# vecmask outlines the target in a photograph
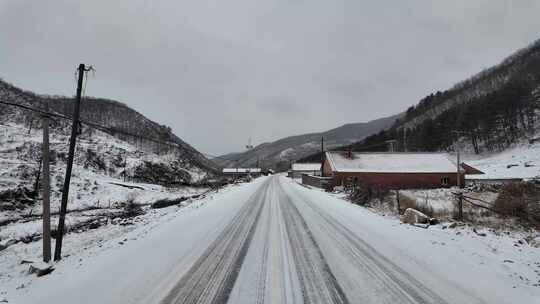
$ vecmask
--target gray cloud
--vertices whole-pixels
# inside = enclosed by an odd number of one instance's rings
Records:
[[[80,61],[97,67],[96,77],[89,80],[87,94],[117,99],[126,103],[153,119],[171,126],[178,135],[202,151],[215,154],[241,150],[250,136],[257,143],[304,132],[320,131],[346,123],[364,121],[401,111],[431,92],[444,89],[484,68],[497,63],[506,55],[538,38],[540,1],[475,0],[436,1],[422,0],[401,1],[321,0],[300,0],[160,1],[126,0],[60,1],[0,0],[0,77],[24,88],[41,93],[73,95],[74,91],[73,71]]]

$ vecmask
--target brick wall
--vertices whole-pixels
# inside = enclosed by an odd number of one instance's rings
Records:
[[[308,185],[319,188],[325,189],[330,185],[332,184],[333,179],[328,177],[323,177],[310,175],[306,174],[302,174],[302,184]]]
[[[388,190],[393,189],[407,189],[436,188],[456,186],[457,184],[457,173],[366,173],[368,172],[352,173],[335,172],[331,174],[334,176],[333,183],[334,186],[345,184],[350,182],[355,183],[361,186],[376,189],[384,189]],[[448,179],[448,184],[443,186],[442,182],[443,177]],[[461,175],[461,184],[463,185],[464,179],[464,175]]]

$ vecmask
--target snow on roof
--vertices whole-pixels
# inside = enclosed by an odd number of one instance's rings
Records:
[[[225,173],[259,173],[261,172],[261,168],[224,168],[222,172]]]
[[[319,171],[321,168],[321,164],[319,163],[294,163],[292,166],[292,170],[295,171]]]
[[[327,152],[326,155],[331,165],[333,171],[342,172],[362,172],[385,173],[443,173],[456,171],[456,166],[449,158],[448,154],[444,153],[358,153],[352,152],[352,159],[347,157],[348,152]]]

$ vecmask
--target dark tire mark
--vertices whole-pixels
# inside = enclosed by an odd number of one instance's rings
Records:
[[[269,253],[269,248],[270,244],[269,244],[268,240],[270,240],[270,228],[272,220],[272,214],[269,209],[267,219],[265,224],[266,230],[265,239],[262,256],[262,259],[257,280],[258,281],[257,288],[256,304],[263,304],[265,300],[267,272],[267,265]],[[264,208],[270,209],[270,205],[266,203],[267,206]]]
[[[215,241],[209,246],[201,256],[161,302],[162,304],[177,303],[187,304],[204,303],[227,303],[253,236],[264,205],[270,182],[266,182],[248,200],[232,220],[219,235]]]
[[[304,303],[349,303],[349,302],[326,261],[319,246],[315,240],[308,226],[296,207],[293,204],[281,188],[279,201],[284,219],[286,229],[292,249],[293,258],[299,278]],[[282,188],[278,183],[277,187]]]
[[[353,258],[350,259],[355,266],[363,270],[379,284],[385,287],[384,289],[395,298],[400,300],[400,303],[412,303],[416,304],[439,303],[443,304],[449,303],[425,286],[411,275],[402,269],[380,253],[365,241],[359,237],[352,231],[319,207],[305,199],[299,192],[298,196],[308,208],[312,209],[322,220],[318,224],[324,226],[326,231],[340,248]]]

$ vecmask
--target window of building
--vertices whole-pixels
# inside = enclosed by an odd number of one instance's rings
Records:
[[[441,185],[444,186],[448,186],[449,184],[449,177],[442,177],[441,180]]]

